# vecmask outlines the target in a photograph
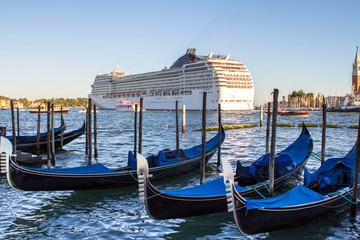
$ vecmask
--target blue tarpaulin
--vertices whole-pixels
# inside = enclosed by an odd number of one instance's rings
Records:
[[[186,149],[184,150],[187,157],[190,159],[200,156],[202,151],[202,144],[199,145],[188,149]],[[206,142],[206,152],[207,152],[216,147],[217,147],[218,143],[218,135],[217,135],[210,140]],[[225,137],[225,135],[223,132],[221,135],[221,136],[222,141]]]
[[[27,167],[23,167],[25,168],[38,171],[55,173],[72,174],[95,174],[110,173],[114,173],[114,171],[108,168],[101,164],[95,164],[91,165],[88,165],[88,166],[69,168],[59,169],[53,168],[55,169],[38,169]]]
[[[305,159],[311,148],[312,142],[312,137],[308,134],[303,134],[298,137],[298,139],[275,157],[275,178],[278,178],[294,170],[298,166],[302,164]],[[265,154],[253,163],[251,164],[249,168],[244,167],[240,164],[237,165],[237,175],[245,178],[250,178],[250,173],[256,182],[261,182],[269,179],[268,178],[269,154]]]
[[[167,194],[181,196],[194,197],[215,196],[225,195],[226,194],[224,181],[223,176],[212,181],[196,186],[189,188],[175,190],[169,191],[161,191]],[[235,185],[236,189],[240,192],[246,190],[247,190],[247,188],[238,186],[239,185]]]
[[[258,208],[279,208],[289,206],[293,206],[303,204],[305,204],[324,199],[323,195],[307,188],[299,184],[298,186],[291,190],[281,195],[274,197],[263,199],[252,199],[246,198],[246,206],[248,210]]]
[[[185,150],[180,149],[172,151],[168,150],[159,151],[158,155],[154,155],[147,157],[148,162],[149,164],[149,168],[153,167],[157,167],[164,166],[176,163],[189,159],[192,159],[201,155],[202,149],[202,144]],[[206,142],[206,153],[212,149],[218,146],[218,134],[214,137]],[[135,170],[137,169],[137,164],[136,159],[133,154],[129,152],[128,159],[128,166]],[[223,132],[221,135],[222,141],[225,137],[225,134]]]

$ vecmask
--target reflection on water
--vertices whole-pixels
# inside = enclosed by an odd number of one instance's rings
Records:
[[[359,221],[350,222],[348,212],[341,214],[337,217],[306,226],[280,231],[249,236],[244,236],[237,231],[231,213],[226,213],[163,221],[156,221],[149,218],[143,205],[138,199],[136,187],[120,189],[88,191],[42,192],[22,192],[11,189],[8,185],[5,176],[0,176],[0,201],[1,205],[0,226],[1,237],[12,239],[30,238],[35,239],[104,239],[138,238],[179,239],[230,239],[234,238],[249,239],[284,239],[290,236],[300,239],[313,238],[349,239],[359,237]],[[133,149],[133,112],[99,111],[98,116],[98,140],[99,156],[94,161],[113,168],[127,164],[127,152]],[[234,165],[238,159],[248,166],[265,152],[265,129],[256,128],[236,129],[226,131],[226,139],[222,147],[222,158],[227,159]],[[175,112],[147,111],[144,115],[143,138],[143,153],[147,155],[166,148],[175,148]],[[337,129],[327,129],[326,157],[340,157],[345,155],[355,142],[357,131],[345,127]],[[70,167],[87,165],[87,159],[85,155],[85,138],[82,136],[57,153],[55,167]],[[180,134],[180,144],[183,149],[201,143],[201,132],[193,131],[201,127],[201,112],[189,111],[187,115],[187,125],[186,134]],[[157,182],[157,186],[162,189],[175,189],[199,184],[199,170],[185,176]],[[224,125],[259,123],[259,112],[224,112],[222,117]],[[276,150],[279,151],[289,145],[300,133],[301,127],[277,128]],[[357,125],[359,115],[351,113],[328,113],[327,123],[344,126]],[[26,112],[20,112],[21,134],[35,134],[37,115]],[[278,117],[278,122],[297,124],[304,123],[321,124],[321,112],[312,112],[309,117]],[[64,115],[68,132],[81,126],[85,115],[71,108],[69,114]],[[206,181],[215,178],[222,172],[216,167],[217,155],[215,155],[206,167]],[[321,141],[321,127],[308,128],[314,140],[314,153],[320,153]],[[10,134],[11,128],[10,110],[0,112],[3,126],[7,126]],[[217,126],[217,112],[207,112],[207,126]],[[311,157],[307,166],[312,171],[318,168],[319,162]],[[46,116],[42,115],[42,130],[46,131]],[[56,125],[60,124],[60,115],[55,115]],[[216,132],[208,132],[207,139],[213,137]]]

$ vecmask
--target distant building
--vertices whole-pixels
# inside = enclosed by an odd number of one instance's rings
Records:
[[[355,95],[360,95],[360,59],[358,50],[358,46],[356,49],[356,54],[355,59],[353,64],[352,79],[352,93]]]
[[[0,99],[0,107],[4,107],[8,108],[10,105],[10,100],[2,99]]]

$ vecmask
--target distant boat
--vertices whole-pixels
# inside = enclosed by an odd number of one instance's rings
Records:
[[[9,109],[5,106],[2,106],[1,109],[2,110],[6,110]]]
[[[306,116],[310,115],[310,112],[296,111],[279,111],[278,110],[277,115],[282,116]],[[266,112],[265,112],[266,114],[268,113]]]
[[[310,112],[294,111],[280,111],[276,114],[282,116],[306,116],[310,115]]]
[[[37,113],[39,112],[38,105],[31,105],[29,108],[29,112],[32,113]],[[40,105],[40,113],[47,113],[47,107],[43,106],[45,105]],[[54,106],[54,113],[61,113],[61,107],[59,106]],[[69,112],[69,108],[64,107],[63,106],[62,111],[63,114],[67,114]]]
[[[348,106],[350,107],[342,108],[333,108],[335,107],[329,108],[327,110],[327,112],[360,112],[360,107],[358,106]]]
[[[132,102],[129,100],[124,99],[120,99],[116,105],[115,106],[116,111],[122,112],[126,112],[130,111],[133,112],[135,111],[135,107],[137,106],[137,110],[139,113],[140,109],[140,103],[138,102]],[[144,108],[143,111],[146,111]]]
[[[82,113],[86,113],[88,111],[86,110],[88,109],[84,108],[78,111],[78,112]],[[91,110],[92,114],[94,111],[92,108]],[[96,114],[97,113],[100,111],[96,110]]]

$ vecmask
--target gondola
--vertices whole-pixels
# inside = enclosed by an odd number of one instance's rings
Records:
[[[8,170],[7,175],[8,183],[14,188],[20,190],[31,191],[82,190],[103,189],[124,187],[137,184],[137,164],[136,159],[130,151],[128,157],[128,166],[112,170],[101,164],[95,164],[82,167],[59,169],[37,169],[20,166],[10,159],[7,163]],[[180,149],[172,151],[168,150],[159,151],[158,155],[151,155],[146,159],[151,167],[150,172],[155,180],[163,179],[188,173],[199,168],[201,158],[202,144],[188,149]],[[207,161],[214,155],[218,148],[219,144],[218,134],[206,143],[206,152],[205,157]],[[221,144],[225,138],[225,132],[222,129],[221,138]]]
[[[16,136],[16,143],[17,145],[22,144],[36,142],[37,140],[37,135],[32,135],[26,136],[27,135],[23,136]],[[61,134],[61,126],[57,128],[54,128],[54,135],[57,136],[60,134]],[[44,132],[40,133],[40,140],[46,139],[47,135],[47,132]],[[5,137],[11,141],[12,144],[13,142],[13,136],[3,136]],[[66,128],[66,127],[64,124],[63,129],[64,132]],[[51,133],[51,130],[50,131]]]
[[[304,185],[299,185],[293,189],[279,196],[263,199],[252,199],[246,198],[239,192],[233,186],[231,178],[226,179],[230,184],[229,189],[232,193],[229,198],[230,204],[232,209],[237,227],[243,234],[253,234],[278,230],[304,225],[313,222],[318,222],[318,220],[327,218],[343,209],[345,207],[349,206],[352,198],[353,174],[355,162],[356,146],[354,146],[346,156],[342,158],[333,158],[329,159],[322,164],[320,168],[313,173],[309,173],[305,168],[304,181]],[[230,174],[224,172],[224,176],[230,176]],[[359,190],[360,186],[358,183],[357,187]]]
[[[4,136],[0,136],[0,170],[0,174],[5,174],[6,172],[6,162],[10,157],[12,153],[12,145],[10,141]]]
[[[148,177],[144,179],[144,189],[138,189],[144,192],[144,196],[147,213],[152,218],[158,220],[196,216],[221,212],[226,212],[227,206],[224,183],[222,177],[210,182],[194,187],[169,191],[158,190],[150,181]],[[290,179],[298,175],[303,169],[312,150],[313,142],[308,130],[303,126],[301,133],[297,140],[276,156],[276,169],[279,171],[275,180],[275,188],[277,188]],[[265,154],[256,161],[250,167],[244,168],[238,160],[236,179],[240,184],[235,186],[243,195],[256,198],[268,194],[268,166],[269,154]],[[281,171],[283,167],[278,164],[283,162],[289,165],[289,171]],[[251,175],[250,171],[254,172]],[[291,159],[293,161],[286,161]]]
[[[83,126],[78,129],[68,132],[63,133],[63,146],[69,143],[82,135],[85,131],[85,121],[83,125]],[[37,144],[36,137],[32,140],[34,141],[29,141],[21,143],[17,143],[16,148],[16,149],[21,151],[35,154],[37,151]],[[39,148],[40,152],[46,152],[47,150],[47,136],[45,135],[40,138],[39,144]],[[55,149],[57,149],[61,147],[61,135],[57,134],[55,137]]]

